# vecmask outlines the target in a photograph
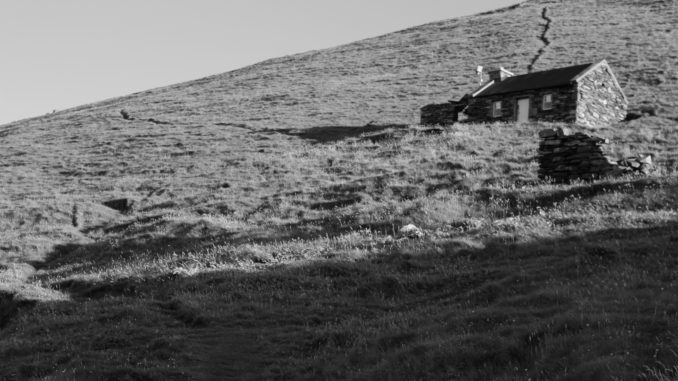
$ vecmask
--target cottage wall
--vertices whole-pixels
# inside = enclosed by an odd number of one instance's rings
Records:
[[[457,103],[449,102],[450,103],[438,104],[432,104],[424,106],[421,110],[421,117],[420,124],[425,125],[451,125],[458,121],[458,110],[459,106]]]
[[[472,98],[466,112],[469,122],[495,122],[497,121],[508,122],[517,120],[517,105],[519,99],[530,98],[530,120],[571,122],[575,122],[576,118],[577,102],[577,92],[575,86],[567,86],[563,87],[529,90],[507,94],[502,94],[479,98]],[[494,101],[502,101],[502,115],[499,117],[493,117],[491,113],[491,108]],[[552,108],[548,110],[544,110],[542,101],[545,94],[552,94]]]
[[[580,125],[591,127],[609,125],[625,119],[627,114],[628,104],[621,91],[616,84],[613,75],[607,65],[601,65],[599,67],[579,80],[577,86],[579,99],[576,111],[576,123]]]

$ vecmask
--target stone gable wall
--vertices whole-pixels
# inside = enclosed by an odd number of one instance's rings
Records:
[[[469,122],[511,122],[516,120],[517,106],[518,99],[530,98],[530,121],[567,122],[573,122],[576,120],[577,98],[576,88],[573,86],[564,86],[564,87],[530,90],[519,92],[471,99],[469,106],[466,111]],[[502,100],[502,113],[501,117],[491,117],[490,110],[493,102]],[[552,94],[553,98],[553,108],[544,111],[542,101],[545,94]]]
[[[583,126],[592,127],[610,125],[625,119],[627,114],[628,105],[620,89],[615,85],[612,74],[608,66],[602,65],[597,69],[580,79],[577,85],[578,97],[579,98],[576,113],[576,123]]]

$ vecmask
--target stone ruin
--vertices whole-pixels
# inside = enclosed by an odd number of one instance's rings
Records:
[[[652,157],[648,156],[618,160],[613,159],[603,153],[602,146],[609,143],[608,139],[591,136],[579,132],[573,134],[568,128],[556,128],[554,129],[546,129],[539,132],[540,141],[538,157],[539,161],[539,178],[549,178],[557,182],[567,182],[578,179],[588,180],[631,173],[649,174],[652,167]]]

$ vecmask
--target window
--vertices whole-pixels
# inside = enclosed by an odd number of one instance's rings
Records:
[[[547,94],[543,96],[543,102],[542,109],[545,110],[549,110],[553,108],[553,99],[552,94]]]
[[[502,114],[502,102],[500,101],[496,101],[492,103],[492,116],[495,117],[500,117]]]

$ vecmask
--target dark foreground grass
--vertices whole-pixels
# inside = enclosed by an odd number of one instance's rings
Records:
[[[501,379],[570,380],[639,379],[646,370],[678,365],[675,349],[678,344],[677,253],[678,225],[673,221],[644,228],[604,230],[554,239],[526,240],[513,235],[487,240],[483,245],[460,238],[395,242],[353,261],[323,260],[256,270],[219,270],[196,274],[62,283],[61,288],[70,291],[73,299],[67,302],[40,303],[18,315],[3,332],[0,373],[9,378],[48,377],[52,379],[90,378],[105,379],[226,379]]]

